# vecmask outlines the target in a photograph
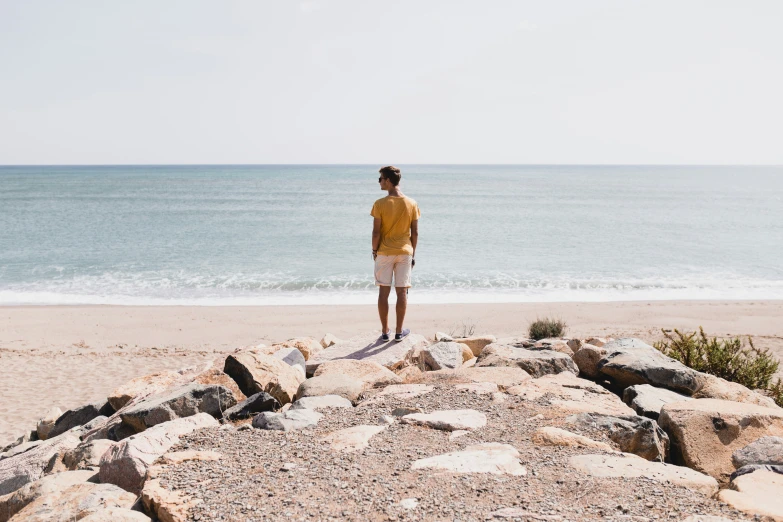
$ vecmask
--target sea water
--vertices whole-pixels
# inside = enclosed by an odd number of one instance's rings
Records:
[[[304,166],[92,166],[0,167],[0,304],[116,304],[157,305],[346,304],[374,302],[375,292],[371,254],[372,203],[384,195],[377,182],[379,166],[308,165]],[[783,167],[645,166],[472,166],[402,165],[402,190],[420,204],[419,243],[409,300],[414,303],[708,299],[783,299]]]

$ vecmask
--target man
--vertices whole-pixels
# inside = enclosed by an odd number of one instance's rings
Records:
[[[403,328],[407,304],[407,290],[411,285],[411,274],[418,237],[418,221],[420,213],[417,203],[403,194],[398,188],[401,178],[400,169],[393,166],[386,166],[379,170],[380,189],[388,192],[388,196],[375,201],[371,213],[374,219],[372,237],[372,253],[375,264],[375,282],[379,288],[378,309],[382,327],[382,341],[390,341],[390,332],[388,326],[389,297],[393,282],[397,296],[395,341],[402,341],[411,331]]]

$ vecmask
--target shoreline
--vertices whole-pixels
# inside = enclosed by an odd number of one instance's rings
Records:
[[[295,337],[320,338],[328,332],[342,339],[380,329],[375,305],[309,306],[259,306],[245,307],[72,305],[0,306],[0,397],[0,445],[30,429],[51,407],[72,408],[107,396],[115,387],[133,378],[166,369],[177,369],[207,362],[239,347],[263,343],[267,345]],[[661,328],[696,329],[702,325],[709,336],[753,336],[756,347],[770,350],[783,361],[783,301],[636,301],[628,302],[578,303],[497,303],[489,304],[409,305],[406,327],[431,339],[437,330],[458,335],[473,325],[473,334],[492,334],[499,338],[527,336],[527,325],[538,317],[553,316],[563,318],[568,325],[566,337],[637,337],[651,343],[662,338]]]

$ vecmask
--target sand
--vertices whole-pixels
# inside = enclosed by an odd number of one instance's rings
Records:
[[[54,306],[38,307],[0,307],[0,446],[29,429],[54,405],[64,410],[105,397],[115,387],[132,378],[163,369],[180,368],[203,362],[242,346],[271,343],[299,336],[321,337],[328,332],[343,338],[380,328],[374,306],[188,307]],[[529,323],[538,317],[557,316],[569,324],[567,335],[582,338],[592,336],[636,336],[651,342],[661,338],[661,328],[695,329],[702,325],[709,334],[720,336],[753,335],[756,346],[770,349],[783,359],[783,301],[712,302],[684,301],[670,302],[410,305],[406,326],[431,338],[437,330],[458,335],[471,328],[475,334],[489,333],[499,337],[525,335]]]

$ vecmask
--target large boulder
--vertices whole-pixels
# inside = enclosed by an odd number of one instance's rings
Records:
[[[161,522],[184,522],[188,520],[188,512],[195,506],[203,502],[201,499],[194,498],[177,491],[173,491],[161,485],[160,480],[151,476],[149,480],[145,483],[141,496],[142,504],[147,512],[152,514]]]
[[[100,460],[103,454],[117,443],[107,439],[99,439],[80,443],[76,448],[64,451],[62,455],[62,461],[66,469],[71,470],[78,470],[92,468],[98,468],[100,465]]]
[[[452,342],[439,342],[421,349],[419,353],[419,360],[420,368],[425,371],[429,371],[445,369],[453,369],[460,368],[464,362],[463,357],[463,348],[460,343]]]
[[[615,451],[611,446],[605,443],[593,440],[581,435],[576,434],[560,428],[552,427],[541,427],[536,430],[531,437],[531,441],[537,445],[556,446],[586,448],[598,449],[610,452]]]
[[[101,415],[108,416],[114,413],[114,410],[108,402],[100,403],[87,404],[67,411],[58,417],[48,435],[50,438],[61,434],[75,427],[84,425]]]
[[[238,403],[234,406],[226,410],[223,414],[223,419],[230,421],[234,421],[253,417],[255,414],[266,411],[272,411],[281,407],[279,402],[272,396],[265,392],[259,392]]]
[[[165,453],[185,435],[201,428],[219,426],[218,422],[209,413],[199,413],[190,417],[177,419],[159,424],[140,433],[127,438],[110,448],[102,457],[100,463],[100,482],[114,484],[137,495],[141,492],[148,469],[156,459]]]
[[[783,466],[783,437],[775,436],[766,436],[760,438],[744,447],[735,451],[732,455],[732,462],[737,469],[741,468],[748,465],[779,465]]]
[[[272,356],[252,350],[231,354],[226,358],[224,372],[234,379],[243,393],[248,396],[261,392],[269,393],[283,405],[292,402],[299,386],[305,379],[299,370],[290,366],[283,361]]]
[[[12,522],[35,522],[80,520],[90,515],[112,508],[130,509],[136,501],[137,496],[111,484],[99,484],[84,482],[69,487],[63,490],[40,496],[16,514]]]
[[[296,399],[300,399],[306,397],[312,397],[330,395],[337,395],[345,398],[353,403],[357,402],[362,394],[365,390],[365,383],[359,379],[338,373],[330,373],[305,380],[300,386],[296,394]]]
[[[412,364],[414,356],[420,349],[428,345],[426,338],[418,334],[410,334],[400,342],[390,341],[386,342],[382,341],[377,333],[371,333],[358,336],[338,342],[307,360],[307,375],[313,375],[321,363],[341,359],[363,360],[375,362],[391,370],[395,370]]]
[[[759,470],[751,473],[744,474],[733,479],[730,485],[730,489],[724,489],[719,492],[717,499],[752,516],[768,517],[772,520],[783,521],[783,501],[781,501],[781,492],[783,492],[783,475],[767,470]]]
[[[635,454],[650,461],[665,461],[668,453],[670,443],[668,435],[661,429],[655,421],[648,418],[634,415],[622,416],[614,416],[586,413],[577,415],[570,419],[572,423],[605,431],[609,437],[619,448],[622,452]]]
[[[181,381],[182,376],[179,372],[167,370],[136,378],[123,384],[112,391],[108,397],[108,401],[113,408],[117,411],[138,396],[148,396],[162,391],[175,385]]]
[[[750,389],[738,383],[728,381],[713,375],[702,373],[697,373],[696,379],[698,384],[698,388],[693,394],[693,398],[712,398],[758,405],[770,408],[779,408],[772,398],[768,397]]]
[[[321,440],[329,443],[332,450],[342,452],[354,452],[368,447],[370,439],[375,435],[386,429],[386,426],[366,425],[357,425],[330,433]]]
[[[669,403],[663,406],[659,420],[660,426],[668,433],[671,440],[672,461],[708,474],[722,482],[727,482],[734,469],[732,462],[732,453],[765,436],[783,436],[783,410],[716,399],[697,399],[688,401]]]
[[[318,377],[326,375],[341,374],[345,375],[363,382],[365,390],[376,387],[402,383],[402,379],[389,369],[373,361],[363,360],[343,359],[325,362],[321,364],[314,373],[312,377]]]
[[[497,339],[491,335],[487,335],[483,336],[475,336],[464,338],[453,339],[455,342],[467,345],[470,349],[475,357],[479,356],[484,348],[488,345],[497,342]]]
[[[240,389],[236,382],[223,371],[225,364],[225,358],[219,358],[211,363],[207,368],[191,377],[186,377],[185,380],[190,383],[209,385],[220,385],[230,390],[236,402],[242,401],[247,397]]]
[[[302,338],[296,338],[280,343],[276,343],[270,347],[276,351],[282,348],[293,348],[299,350],[306,362],[324,349],[321,343],[313,338],[307,337]]]
[[[42,496],[50,496],[61,492],[74,485],[89,481],[96,476],[96,472],[92,470],[84,471],[70,471],[48,475],[28,484],[13,492],[6,495],[0,496],[0,522],[6,522],[30,503]]]
[[[337,395],[326,395],[322,396],[304,397],[296,401],[291,405],[290,410],[308,409],[317,411],[318,410],[332,408],[350,408],[354,407],[350,400]]]
[[[57,458],[60,453],[76,447],[80,442],[78,431],[69,431],[46,441],[24,452],[11,457],[0,460],[0,495],[4,495],[12,492],[31,482],[36,481],[44,475],[52,460]]]
[[[565,372],[570,372],[576,375],[579,371],[571,358],[565,354],[549,350],[532,350],[521,348],[516,348],[498,344],[490,344],[484,348],[476,363],[476,367],[519,367],[534,377],[540,377],[544,375]]]
[[[58,407],[54,407],[49,410],[45,416],[38,421],[36,429],[38,439],[43,441],[51,437],[50,433],[53,429],[58,418],[62,415],[62,411]]]
[[[637,414],[652,419],[657,420],[664,405],[671,402],[678,402],[691,399],[689,397],[666,389],[656,387],[646,384],[641,384],[628,387],[623,391],[623,401],[629,406],[635,410]]]
[[[302,375],[305,375],[306,367],[306,361],[300,350],[292,347],[282,348],[273,353],[272,356],[281,360],[287,364],[301,371]]]
[[[189,417],[198,413],[206,413],[218,419],[223,416],[223,411],[235,405],[236,401],[230,390],[220,385],[205,385],[193,383],[179,387],[146,399],[120,413],[123,424],[127,425],[135,432],[141,432],[158,424],[185,417]]]
[[[607,353],[607,349],[588,344],[584,344],[573,354],[572,359],[577,366],[581,375],[591,379],[597,379],[600,374],[598,367],[599,362]]]
[[[254,417],[252,422],[252,426],[259,429],[269,430],[288,431],[299,430],[316,426],[323,416],[322,414],[316,411],[307,409],[290,409],[282,413],[263,412]]]
[[[718,484],[714,478],[685,467],[649,461],[632,454],[623,454],[619,455],[579,455],[569,458],[569,465],[576,470],[591,476],[601,478],[634,478],[641,477],[653,481],[663,483],[667,482],[684,487],[710,497],[718,491]]]
[[[607,377],[622,388],[639,384],[647,384],[668,389],[691,396],[699,387],[697,376],[698,372],[665,355],[653,347],[637,339],[621,339],[607,343],[603,348],[608,352],[599,360],[597,367],[599,373]]]

